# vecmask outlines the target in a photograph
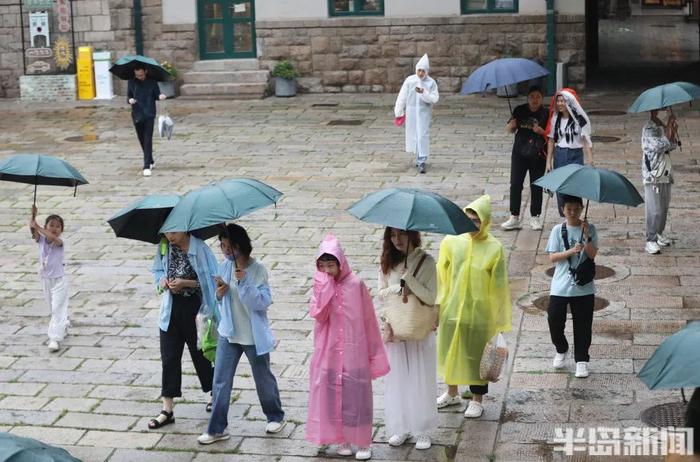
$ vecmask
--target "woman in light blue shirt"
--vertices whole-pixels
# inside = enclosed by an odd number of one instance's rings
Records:
[[[250,364],[260,402],[268,422],[265,432],[274,433],[281,431],[285,423],[277,382],[270,369],[270,351],[274,348],[275,340],[272,335],[267,317],[267,311],[272,302],[267,272],[263,264],[251,257],[252,245],[246,230],[235,224],[228,224],[219,237],[225,258],[219,269],[220,277],[216,277],[216,296],[219,301],[220,316],[213,386],[213,403],[212,414],[207,431],[198,437],[199,444],[209,444],[227,439],[231,436],[226,431],[228,423],[227,419],[234,376],[240,357],[245,354]]]

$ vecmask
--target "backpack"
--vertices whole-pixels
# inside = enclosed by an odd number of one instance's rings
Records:
[[[571,261],[567,259],[569,263],[569,271],[575,283],[580,286],[585,286],[594,280],[596,269],[594,259],[588,258],[583,258],[583,256],[579,256],[578,262],[575,267],[571,265]],[[566,251],[570,249],[568,238],[568,233],[566,223],[563,223],[561,229],[561,234]],[[581,238],[581,243],[583,243],[583,234]]]

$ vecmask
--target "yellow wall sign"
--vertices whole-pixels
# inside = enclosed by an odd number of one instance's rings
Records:
[[[95,90],[92,53],[93,51],[92,47],[78,47],[77,68],[78,90],[78,99],[94,99],[96,95]]]

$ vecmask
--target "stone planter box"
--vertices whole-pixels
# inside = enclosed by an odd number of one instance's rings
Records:
[[[280,97],[292,97],[296,95],[296,80],[290,80],[279,77],[275,77],[275,96]]]
[[[178,88],[176,80],[172,80],[167,82],[158,82],[159,87],[162,94],[164,94],[169,98],[175,98],[177,95],[177,90]]]

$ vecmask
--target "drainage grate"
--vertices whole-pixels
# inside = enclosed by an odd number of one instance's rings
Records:
[[[539,297],[532,302],[533,306],[538,309],[545,312],[548,310],[549,300],[549,295],[545,295],[540,297]],[[606,299],[602,297],[595,296],[594,301],[594,311],[599,311],[604,309],[610,305],[610,302]]]
[[[72,136],[65,138],[65,141],[74,142],[87,142],[98,141],[100,137],[96,134],[87,134],[85,135]]]
[[[621,138],[620,137],[612,136],[606,136],[595,135],[591,136],[591,142],[610,143],[617,142],[621,140]]]
[[[336,107],[340,104],[336,103],[315,103],[310,106],[314,107]]]
[[[339,119],[335,120],[331,120],[326,124],[330,126],[332,125],[335,126],[357,126],[361,125],[364,121],[363,120],[353,119],[347,119],[349,120],[342,119]]]
[[[615,270],[609,267],[602,265],[596,265],[596,271],[595,280],[610,278],[616,274]],[[550,277],[553,277],[555,269],[555,267],[551,267],[545,270],[545,274]]]
[[[595,109],[587,111],[589,115],[604,116],[620,116],[628,114],[624,111],[618,110],[596,109]]]
[[[660,428],[672,426],[675,427],[685,427],[685,419],[686,403],[678,402],[656,405],[646,409],[641,413],[640,420],[645,423],[654,427]]]

